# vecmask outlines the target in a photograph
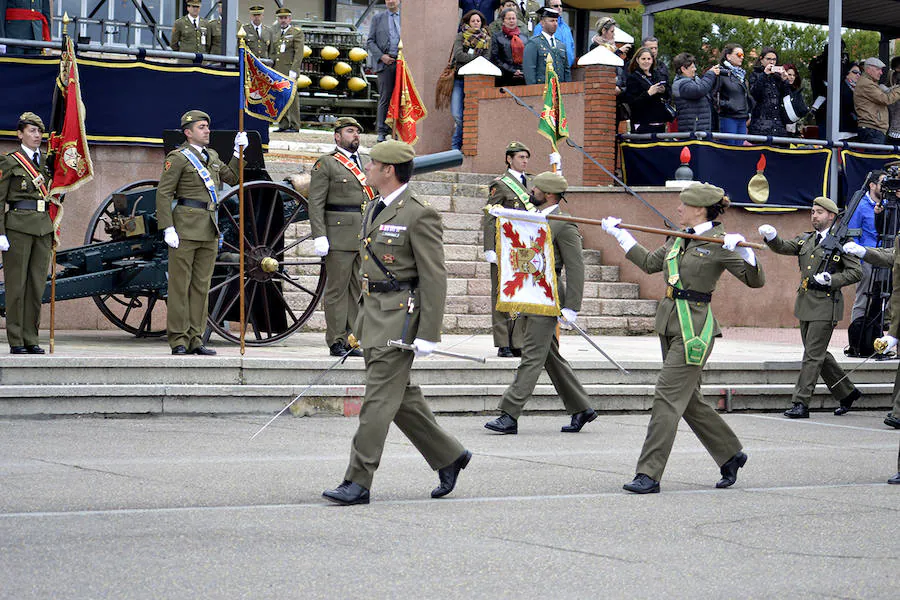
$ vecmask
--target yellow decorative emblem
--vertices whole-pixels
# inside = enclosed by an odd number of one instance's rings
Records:
[[[677,284],[680,278],[679,274],[672,274],[668,279],[668,281],[669,285],[674,286]]]

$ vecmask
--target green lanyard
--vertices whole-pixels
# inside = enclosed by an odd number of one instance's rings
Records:
[[[517,197],[521,203],[525,206],[526,210],[534,211],[535,207],[531,204],[528,192],[522,187],[521,182],[518,181],[507,172],[501,179]]]
[[[676,298],[675,300],[682,336],[684,342],[686,363],[690,365],[702,365],[709,349],[714,327],[714,321],[711,308],[707,303],[707,314],[703,328],[699,336],[695,335],[689,303],[684,299]],[[668,276],[668,283],[677,289],[683,289],[679,273],[679,258],[685,238],[676,238],[672,247],[666,257],[666,264]]]

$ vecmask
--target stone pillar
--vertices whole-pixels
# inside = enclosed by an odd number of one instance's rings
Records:
[[[463,138],[462,152],[466,156],[476,156],[478,148],[478,102],[481,96],[481,89],[493,89],[495,85],[495,77],[486,75],[468,75],[464,77],[465,95],[464,109]]]
[[[584,150],[612,173],[615,165],[616,104],[615,97],[616,71],[614,66],[598,65],[585,66],[585,89]],[[585,157],[583,164],[583,186],[602,185],[612,185],[612,179],[592,162]]]

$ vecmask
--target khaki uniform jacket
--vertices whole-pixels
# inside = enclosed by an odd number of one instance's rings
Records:
[[[554,252],[554,257],[560,307],[570,309],[576,312],[581,310],[585,277],[585,270],[583,256],[583,240],[576,223],[554,220],[549,221]],[[559,278],[564,267],[566,272],[566,286]],[[558,209],[551,214],[568,215]]]
[[[211,203],[210,195],[198,172],[180,150],[176,149],[169,153],[166,157],[156,196],[156,209],[159,229],[163,230],[170,226],[174,226],[180,239],[199,241],[209,241],[218,238],[217,209],[197,208],[180,205],[172,207],[174,200],[187,199]],[[208,148],[209,160],[206,166],[218,191],[222,181],[232,185],[237,184],[238,157],[232,157],[228,165],[221,161],[215,150]],[[190,144],[184,143],[181,147],[187,147],[203,162],[202,156]]]
[[[556,39],[555,48],[551,48],[543,33],[529,39],[525,46],[522,70],[527,84],[544,84],[546,74],[546,58],[549,53],[552,57],[554,68],[560,82],[570,82],[570,69],[565,46],[562,41]]]
[[[283,36],[279,28],[273,31],[270,47],[270,57],[274,59],[274,69],[280,73],[287,74],[292,70],[298,73],[301,71],[301,64],[303,59],[304,37],[302,30],[294,26],[289,26]]]
[[[210,50],[210,52],[216,54],[222,54],[221,43],[222,45],[222,23],[221,19],[209,20]]]
[[[804,289],[803,280],[812,280],[821,266],[824,250],[815,244],[815,232],[806,232],[790,240],[785,240],[779,236],[765,242],[777,254],[798,256],[801,284],[797,290],[794,313],[800,321],[824,321],[839,322],[843,314],[843,295],[839,288],[856,283],[861,279],[862,271],[858,257],[846,254],[838,254],[828,267],[832,279],[829,291],[810,289]]]
[[[309,186],[308,203],[309,218],[312,237],[327,236],[330,249],[342,251],[358,251],[362,221],[362,208],[369,200],[356,176],[333,157],[341,151],[336,149],[331,153],[321,156],[314,165]],[[340,212],[327,210],[326,205],[351,206],[357,208],[358,212]],[[360,156],[363,170],[369,159]]]
[[[198,18],[198,28],[194,27],[189,17],[185,15],[174,22],[170,47],[175,51],[201,53],[209,53],[211,48],[212,40],[210,26],[209,22],[202,18]]]
[[[876,81],[863,71],[853,91],[854,106],[858,117],[858,126],[867,128],[876,129],[882,132],[887,132],[889,124],[888,112],[887,107],[900,99],[900,86],[895,86],[888,92],[884,92]]]
[[[7,203],[24,200],[44,200],[43,195],[38,187],[34,185],[32,178],[24,168],[10,154],[0,158],[0,235],[5,235],[10,230],[35,236],[42,236],[53,232],[52,223],[48,213],[31,210],[21,210],[7,209]],[[45,165],[46,153],[41,152],[42,164],[39,170],[45,180],[45,186],[49,187],[51,176]]]
[[[900,236],[896,236],[894,248],[875,248],[867,247],[864,260],[875,267],[892,267],[892,279],[894,283],[889,304],[890,326],[887,334],[896,337],[900,337],[900,319],[892,317],[900,314]]]
[[[407,188],[371,222],[371,209],[367,209],[360,248],[362,259],[361,275],[371,281],[384,281],[389,278],[374,263],[365,247],[365,239],[370,240],[371,250],[391,273],[400,281],[418,278],[414,306],[403,342],[410,343],[417,338],[439,343],[447,289],[447,276],[444,262],[443,231],[440,214],[427,202],[414,197]],[[368,293],[364,285],[362,293],[362,304],[354,330],[364,349],[386,346],[388,341],[400,339],[407,319],[410,292],[406,290],[384,293]]]
[[[502,177],[508,173],[512,175],[508,170],[507,172],[493,180],[489,187],[489,197],[487,205],[499,205],[505,208],[519,210],[527,210],[516,194],[509,187],[505,182],[501,181]],[[483,235],[483,248],[485,251],[492,250],[496,251],[496,218],[492,216],[489,212],[485,211],[482,219]],[[526,183],[531,177],[526,174]],[[526,193],[530,190],[526,188]]]
[[[721,244],[712,243],[695,240],[686,240],[679,266],[679,273],[683,289],[712,294],[722,273],[726,270],[749,287],[758,288],[764,286],[765,278],[761,265],[758,260],[756,266],[752,266],[734,252],[725,250]],[[675,241],[670,239],[666,244],[652,252],[638,244],[629,250],[626,257],[647,273],[666,272],[665,258]],[[660,300],[656,316],[655,329],[659,335],[670,336],[681,336],[681,330],[675,300],[665,297]],[[694,330],[697,335],[701,331],[706,319],[708,303],[698,302],[689,302]],[[716,223],[705,235],[713,237],[724,237],[725,231],[721,224]],[[715,321],[713,336],[721,336],[719,325]]]
[[[251,23],[243,24],[246,35],[245,42],[246,46],[253,54],[259,58],[270,58],[274,35],[272,27],[262,24],[260,25],[261,35],[258,35],[255,26]]]

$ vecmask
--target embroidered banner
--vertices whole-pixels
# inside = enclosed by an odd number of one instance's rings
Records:
[[[517,312],[553,316],[560,315],[552,239],[550,227],[543,215],[525,211],[502,209],[492,209],[491,214],[497,216],[496,222],[498,278],[498,289],[497,310],[503,312]]]

